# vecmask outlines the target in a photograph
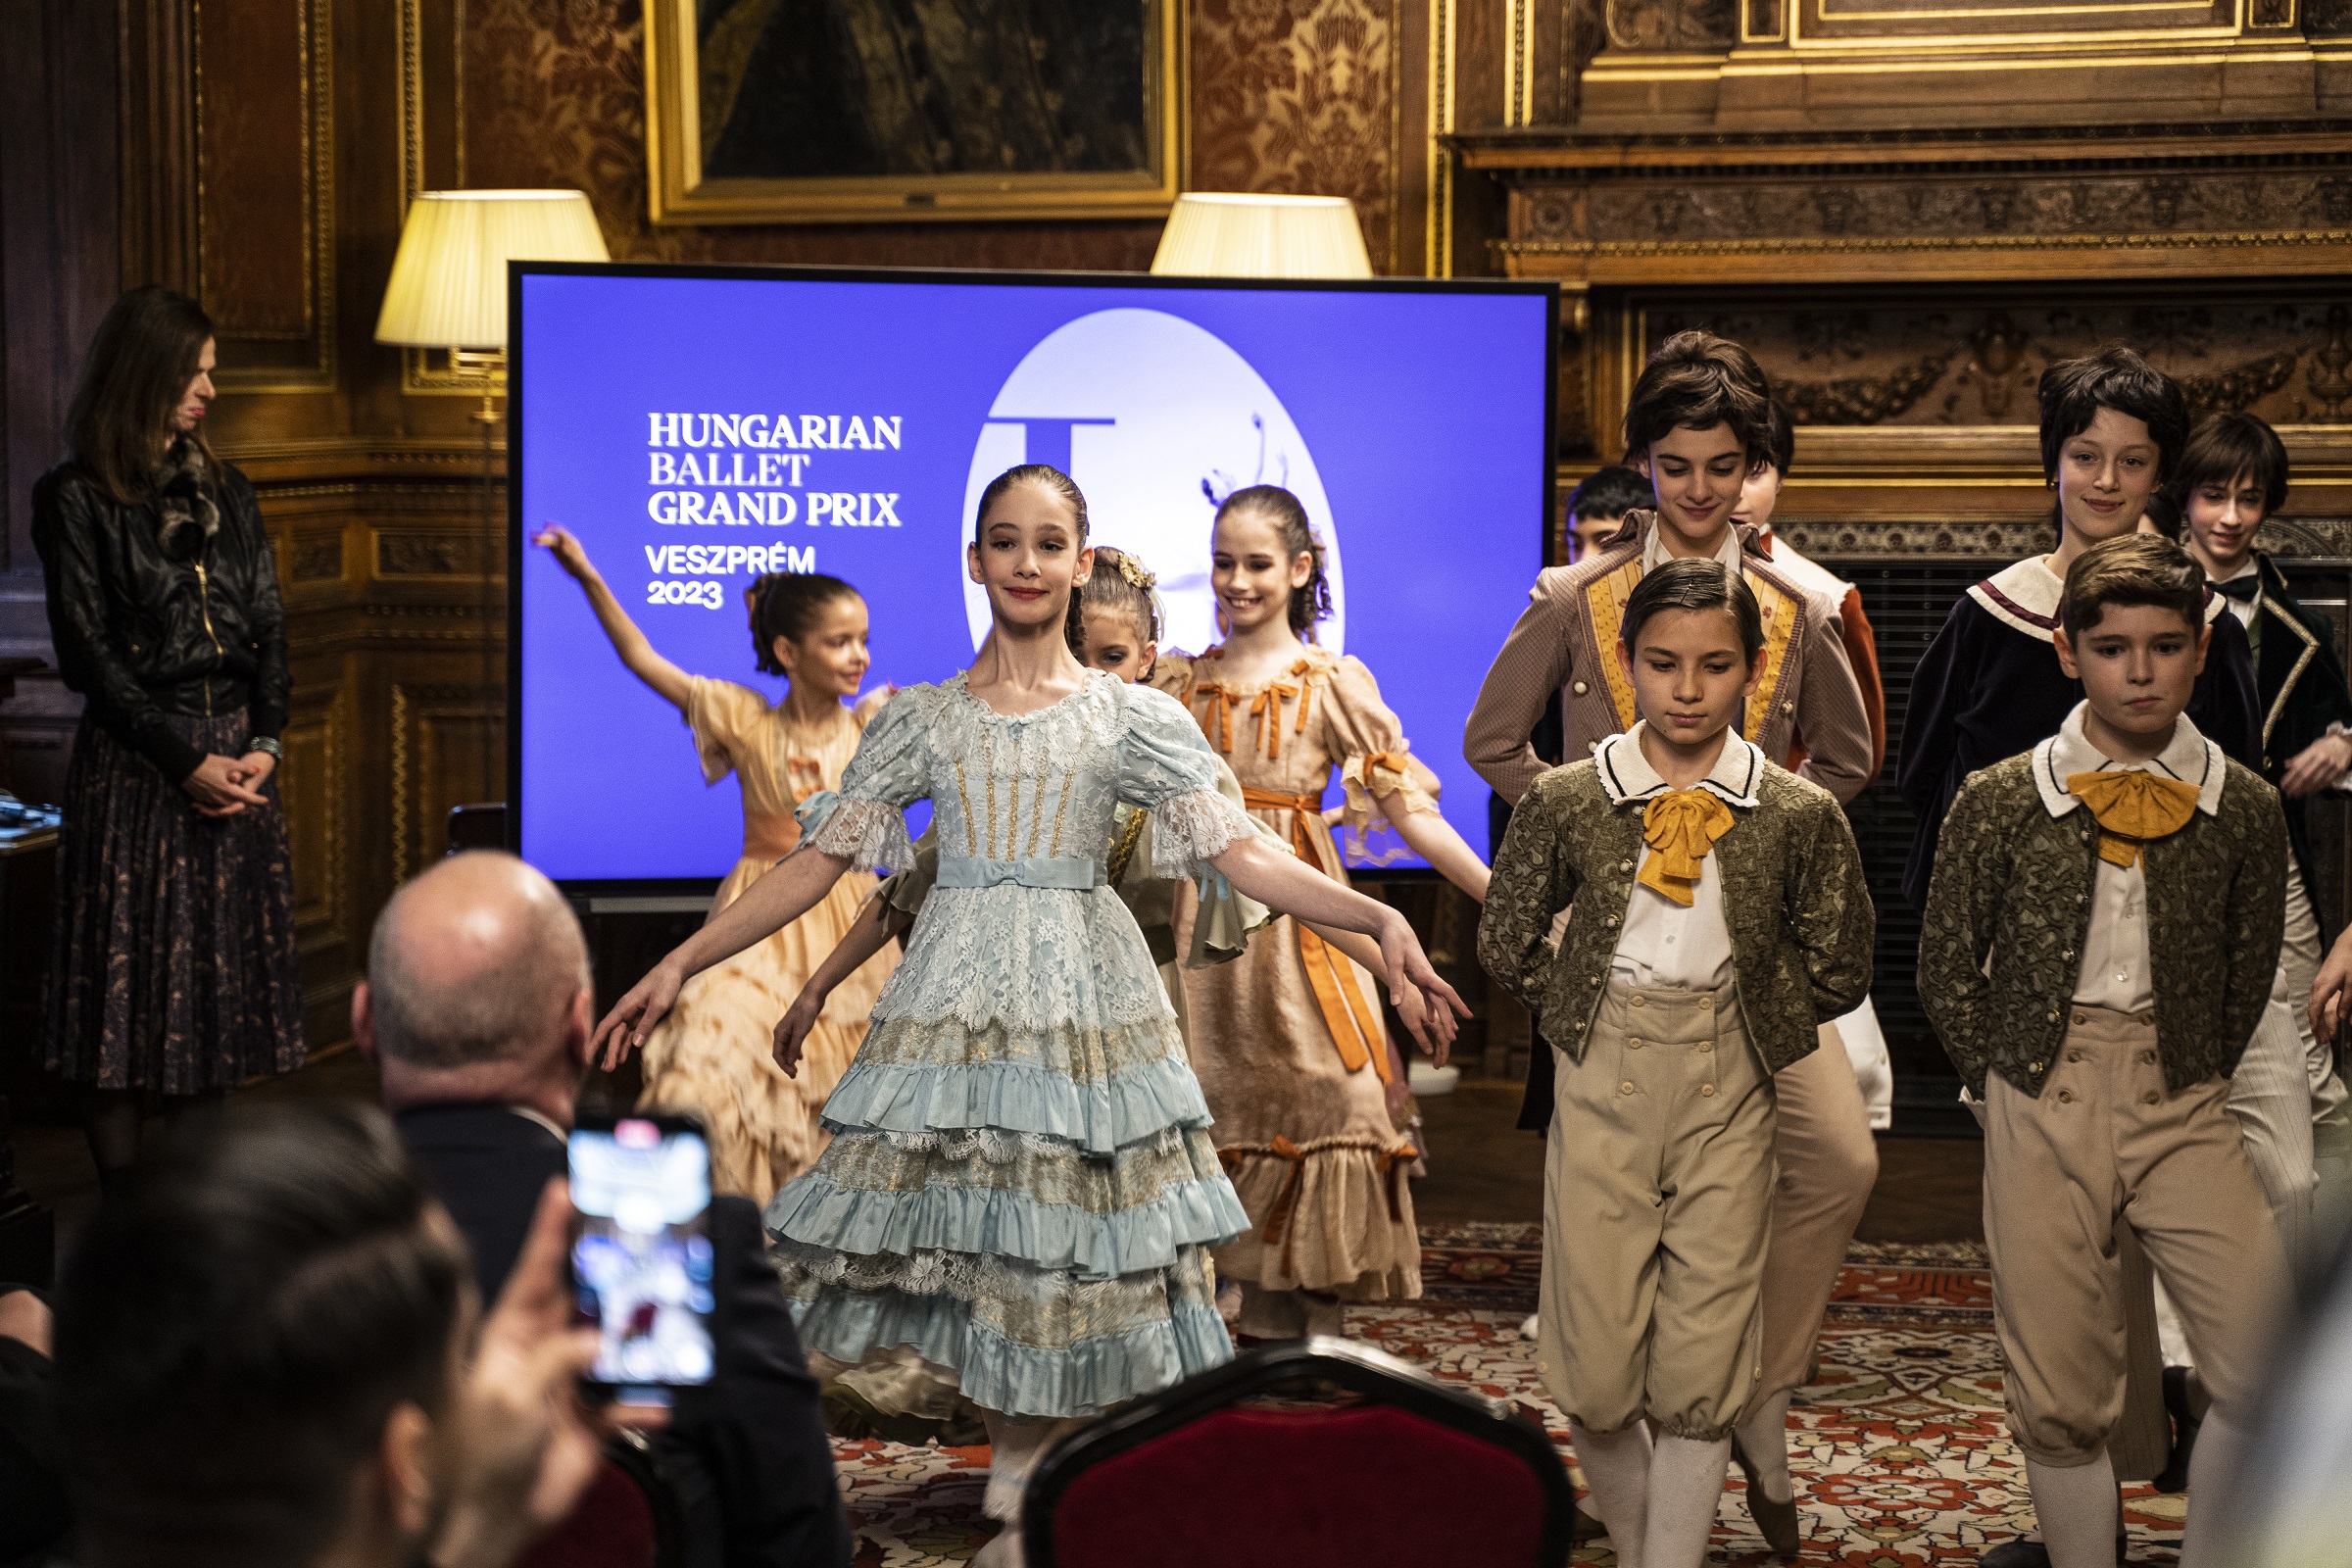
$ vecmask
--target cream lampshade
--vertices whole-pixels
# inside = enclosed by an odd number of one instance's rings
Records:
[[[1214,193],[1181,194],[1167,220],[1151,271],[1162,275],[1348,279],[1371,277],[1372,270],[1352,203],[1345,197]]]
[[[461,190],[418,193],[411,203],[376,328],[377,341],[411,346],[503,351],[508,341],[508,264],[509,260],[605,262],[610,256],[585,194],[571,190]]]

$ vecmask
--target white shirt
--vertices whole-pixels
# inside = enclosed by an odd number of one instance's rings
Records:
[[[1654,519],[1647,533],[1642,564],[1642,575],[1675,559],[1693,559],[1677,557],[1665,544],[1663,521]],[[1730,527],[1713,558],[1731,573],[1743,572],[1743,550],[1738,527]]]
[[[1639,987],[1712,991],[1735,979],[1734,955],[1724,911],[1723,893],[1717,855],[1711,851],[1703,858],[1692,904],[1687,907],[1638,881],[1632,890],[1612,966],[1616,975]],[[1640,737],[1645,724],[1638,721],[1632,730],[1605,738],[1592,753],[1599,779],[1613,806],[1642,803],[1671,791],[1641,752]],[[1764,763],[1762,751],[1728,729],[1716,766],[1697,784],[1736,808],[1752,810]]]
[[[2224,601],[2230,612],[2244,625],[2250,627],[2260,611],[2263,595],[2258,591],[2254,597],[2242,603],[2226,595],[2216,593],[2215,597]],[[2226,578],[2213,579],[2216,583],[2247,577],[2255,577],[2259,588],[2259,564],[2250,553],[2248,559]]]
[[[2130,1013],[2143,1012],[2154,1005],[2146,912],[2145,856],[2125,868],[2102,858],[2096,861],[2091,908],[2074,1002]],[[2080,798],[2067,792],[2066,779],[2072,773],[2106,770],[2144,770],[2198,786],[2197,809],[2209,815],[2217,813],[2227,767],[2220,747],[2202,736],[2185,714],[2180,717],[2167,748],[2148,764],[2127,764],[2111,760],[2085,738],[2082,722],[2088,703],[2079,704],[2055,735],[2034,748],[2034,777],[2043,806],[2055,819],[2084,806]]]

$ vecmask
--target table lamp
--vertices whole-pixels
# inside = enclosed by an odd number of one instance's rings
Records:
[[[453,369],[481,380],[482,406],[472,416],[487,425],[497,422],[495,397],[503,381],[508,329],[508,261],[606,262],[610,257],[586,196],[577,190],[459,190],[420,192],[411,202],[374,335],[379,342],[450,351]]]
[[[1160,275],[1349,279],[1374,275],[1351,201],[1346,197],[1228,193],[1186,193],[1177,198],[1150,270]]]

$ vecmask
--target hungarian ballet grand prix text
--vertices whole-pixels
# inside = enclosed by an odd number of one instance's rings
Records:
[[[898,492],[821,489],[825,453],[901,450],[903,417],[898,416],[650,413],[648,515],[657,523],[679,527],[900,526]],[[815,544],[755,542],[739,534],[730,539],[647,545],[647,604],[721,607],[728,599],[724,579],[748,572],[816,570]]]

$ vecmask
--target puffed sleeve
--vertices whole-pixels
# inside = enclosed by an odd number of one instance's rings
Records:
[[[1343,817],[1348,826],[1361,830],[1376,799],[1387,813],[1438,810],[1436,776],[1412,758],[1397,715],[1382,700],[1376,679],[1360,661],[1347,656],[1339,660],[1320,683],[1324,688],[1318,696],[1327,732],[1327,750],[1338,759],[1345,795]]]
[[[1123,724],[1116,794],[1119,799],[1152,812],[1152,866],[1157,875],[1170,878],[1199,875],[1205,863],[1236,841],[1257,831],[1250,815],[1219,793],[1219,764],[1196,722],[1173,698],[1148,687],[1122,687]]]
[[[895,695],[865,727],[856,753],[845,771],[840,792],[818,791],[801,803],[797,812],[805,845],[820,853],[847,857],[855,869],[890,873],[912,869],[917,858],[903,813],[906,807],[930,794],[930,740],[934,687],[915,687]]]
[[[706,784],[715,784],[734,768],[767,710],[767,702],[761,694],[737,684],[702,676],[692,676],[683,719],[689,726]]]

